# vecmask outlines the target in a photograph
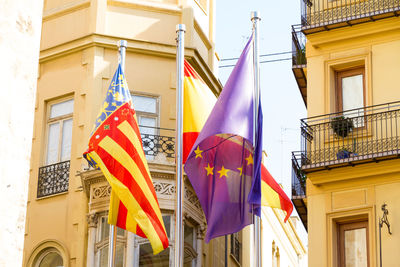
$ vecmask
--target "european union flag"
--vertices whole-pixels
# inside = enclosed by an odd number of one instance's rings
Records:
[[[193,147],[184,168],[202,206],[208,225],[205,239],[208,243],[210,239],[220,236],[233,233],[252,223],[252,214],[260,214],[261,196],[261,186],[262,116],[261,105],[259,105],[259,115],[256,121],[253,119],[254,91],[253,36],[252,36],[243,51],[230,77]],[[253,138],[253,130],[254,122],[258,124],[256,152],[254,149]]]

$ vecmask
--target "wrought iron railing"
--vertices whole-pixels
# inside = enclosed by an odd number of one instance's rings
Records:
[[[172,129],[153,127],[144,126],[140,126],[141,135],[143,148],[146,156],[152,158],[160,154],[160,153],[164,154],[167,158],[175,158],[175,131]]]
[[[292,25],[292,64],[293,66],[306,65],[306,55],[305,53],[306,49],[305,47],[306,43],[306,39],[305,35],[301,31],[301,25]]]
[[[56,194],[68,191],[69,183],[70,165],[70,161],[66,161],[44,166],[39,168],[39,172],[37,192],[37,197],[39,198]]]
[[[345,23],[348,25],[369,21],[369,19],[374,20],[391,16],[398,16],[400,8],[400,0],[301,0],[301,22],[304,29],[313,28],[335,24]]]
[[[241,249],[241,242],[239,240],[237,232],[236,234],[231,234],[231,254],[240,264],[241,257],[240,259]]]
[[[353,164],[370,160],[389,158],[400,155],[400,101],[378,105],[319,116],[309,118],[301,120],[301,148],[300,159],[302,170],[321,167],[345,163]]]
[[[299,152],[292,152],[292,198],[301,197],[305,197],[306,195],[306,177],[305,173],[301,170],[301,153]]]

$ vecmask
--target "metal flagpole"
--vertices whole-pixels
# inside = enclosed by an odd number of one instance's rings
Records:
[[[258,117],[259,102],[260,88],[259,61],[259,52],[258,48],[259,44],[258,23],[261,19],[258,11],[253,11],[251,14],[251,19],[253,23],[254,39],[254,83],[255,81],[254,91],[253,120],[253,133],[254,151],[256,151],[257,141],[258,123],[257,125]],[[260,217],[254,214],[254,235],[255,267],[261,267],[261,222]],[[255,164],[252,166],[255,167]]]
[[[176,198],[175,221],[175,267],[183,267],[183,230],[182,223],[183,219],[182,212],[183,190],[183,169],[182,165],[183,147],[183,141],[182,137],[183,131],[183,90],[184,68],[184,34],[186,29],[184,24],[179,24],[176,26],[177,38],[176,37],[177,45],[177,54],[176,59],[177,71],[176,75],[177,79],[176,96],[177,96],[176,101],[177,108],[176,115],[176,145],[175,149],[176,169]]]
[[[109,249],[108,266],[110,267],[114,267],[115,263],[116,240],[117,236],[117,227],[113,225],[110,225],[109,240]],[[125,66],[125,56],[126,52],[127,42],[126,40],[121,40],[118,42],[119,52],[119,61],[121,65],[121,68],[124,72]]]

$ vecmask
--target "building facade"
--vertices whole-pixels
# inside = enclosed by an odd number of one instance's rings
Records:
[[[109,228],[107,221],[110,187],[100,171],[90,169],[81,155],[86,149],[90,134],[113,74],[118,64],[118,51],[117,42],[121,39],[127,40],[126,65],[125,73],[133,99],[142,136],[143,145],[170,242],[169,248],[154,257],[148,241],[119,229],[117,235],[117,266],[173,266],[174,249],[175,161],[174,154],[175,136],[176,62],[175,26],[180,23],[186,24],[185,45],[185,57],[217,96],[222,88],[216,77],[217,59],[214,49],[215,21],[215,0],[166,0],[152,1],[130,0],[85,0],[81,1],[63,0],[48,0],[44,2],[35,114],[25,236],[23,266],[106,266],[108,257],[108,242]],[[203,239],[206,227],[204,216],[196,196],[190,185],[186,180],[184,206],[184,266],[224,266],[226,253],[230,254],[230,240],[225,247],[225,238],[216,239],[205,245]],[[227,257],[231,267],[242,260],[241,240],[237,238],[240,258]]]
[[[301,25],[293,28],[293,71],[302,96],[307,107],[308,117],[301,120],[301,151],[293,153],[292,199],[305,227],[308,228],[309,266],[399,266],[396,251],[400,244],[400,237],[395,230],[400,224],[400,211],[397,204],[400,187],[400,92],[399,84],[400,62],[400,2],[375,0],[357,1],[303,0],[302,4]]]

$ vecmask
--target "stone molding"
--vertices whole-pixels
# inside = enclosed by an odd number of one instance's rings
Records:
[[[88,227],[91,228],[96,228],[98,223],[98,219],[99,217],[97,213],[90,213],[86,215],[88,216],[87,217]]]

